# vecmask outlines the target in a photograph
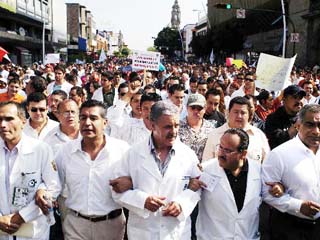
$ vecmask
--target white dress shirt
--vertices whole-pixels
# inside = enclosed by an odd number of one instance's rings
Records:
[[[65,203],[66,207],[85,215],[92,216],[98,216],[105,215],[114,210],[120,208],[120,206],[114,202],[111,196],[111,190],[109,184],[112,166],[123,156],[129,148],[128,144],[122,141],[109,137],[105,134],[106,143],[99,153],[94,161],[90,158],[89,154],[83,151],[81,145],[82,138],[68,142],[61,148],[57,155],[56,160],[58,166],[58,170],[62,185],[66,183],[68,190],[68,196]]]
[[[49,132],[47,134],[43,140],[45,142],[53,149],[54,155],[56,155],[58,151],[63,145],[64,144],[74,139],[69,138],[66,134],[61,131],[60,126],[61,125],[59,125],[55,127]],[[79,132],[78,135],[77,139],[81,138],[81,134]]]
[[[108,126],[110,127],[111,131],[110,136],[117,137],[119,133],[117,132],[121,131],[121,129],[125,123],[126,120],[132,116],[132,109],[130,105],[126,102],[120,99],[118,99],[114,105],[108,108],[107,113]]]
[[[303,201],[313,201],[318,204],[320,204],[320,164],[319,160],[320,158],[320,150],[315,154],[308,148],[303,143],[298,136],[284,143],[272,150],[265,161],[262,166],[262,182],[280,182],[285,187],[285,194],[278,198],[270,195],[269,191],[269,186],[263,185],[263,197],[265,202],[282,212],[286,212],[293,215],[303,218],[308,218],[300,213],[300,208]],[[318,218],[319,214],[315,216]]]
[[[116,134],[115,133],[111,131],[111,136],[125,141],[131,145],[142,141],[149,137],[151,131],[147,129],[143,120],[143,119],[130,118],[126,118],[125,120],[122,128],[118,130]]]
[[[46,136],[51,130],[59,125],[59,123],[50,119],[47,116],[47,123],[43,128],[40,133],[39,135],[37,131],[37,130],[33,128],[30,124],[30,117],[27,121],[24,127],[23,132],[27,135],[31,137],[36,139],[43,140]]]
[[[311,97],[308,101],[305,97],[301,99],[303,100],[302,101],[303,105],[317,103],[318,98],[315,97],[311,95]]]
[[[73,85],[66,81],[63,82],[62,85],[56,85],[55,81],[54,81],[49,84],[48,83],[47,90],[47,91],[49,95],[52,94],[53,91],[57,90],[61,90],[67,93],[68,96],[71,89],[73,86]],[[60,87],[57,87],[58,86]]]
[[[249,124],[243,129],[248,133],[249,137],[249,142],[248,153],[247,158],[261,162],[265,159],[267,154],[270,150],[269,146],[268,141],[264,133],[259,129]],[[207,141],[204,150],[203,154],[202,161],[206,161],[216,156],[216,149],[218,144],[220,144],[220,139],[226,130],[230,129],[228,123],[226,123],[220,127],[215,129],[210,133],[209,133]]]

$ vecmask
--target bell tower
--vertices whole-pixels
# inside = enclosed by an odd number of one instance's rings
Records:
[[[178,0],[175,0],[174,4],[172,8],[171,17],[171,27],[178,30],[180,29],[181,15],[180,8],[178,2]]]

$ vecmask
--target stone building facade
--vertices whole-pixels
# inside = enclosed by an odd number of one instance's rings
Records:
[[[208,14],[210,25],[213,29],[222,26],[232,25],[241,28],[245,38],[241,54],[244,55],[248,52],[264,52],[276,55],[282,55],[283,30],[281,0],[228,0],[227,3],[232,3],[232,9],[216,9],[215,4],[227,1],[215,0],[208,0]],[[290,1],[284,0],[285,4],[287,28],[286,33],[286,57],[291,57],[297,54],[296,64],[302,66],[312,66],[316,64],[320,64],[320,0],[298,0]],[[238,8],[246,9],[246,19],[240,19],[236,17]]]

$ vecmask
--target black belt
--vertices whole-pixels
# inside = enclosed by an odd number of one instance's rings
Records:
[[[103,216],[93,217],[83,215],[80,213],[76,211],[72,210],[71,211],[75,213],[76,216],[83,218],[92,222],[98,222],[102,221],[109,220],[113,219],[121,215],[122,213],[122,209],[117,209],[112,211],[108,214]]]

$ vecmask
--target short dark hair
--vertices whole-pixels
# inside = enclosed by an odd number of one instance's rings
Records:
[[[100,109],[100,115],[102,118],[106,118],[106,114],[107,112],[105,104],[103,102],[95,100],[89,100],[82,103],[82,104],[79,111],[81,114],[82,109],[86,108],[99,107]]]
[[[2,108],[9,105],[13,105],[16,106],[17,110],[17,114],[20,119],[24,120],[26,119],[25,110],[22,105],[16,102],[10,101],[3,101],[5,102],[0,102],[0,108]]]
[[[156,91],[156,87],[152,84],[146,84],[148,85],[144,86],[144,91],[147,90],[151,89],[155,91]]]
[[[205,97],[207,100],[210,95],[217,96],[221,96],[221,91],[217,89],[210,89],[206,92]]]
[[[118,88],[118,93],[120,93],[120,89],[125,88],[129,87],[128,86],[128,84],[124,82],[120,84]]]
[[[194,78],[191,77],[189,81],[191,83],[198,83],[198,80]]]
[[[59,70],[63,72],[64,74],[66,71],[65,66],[60,64],[59,64],[54,67],[54,71],[58,71]]]
[[[231,128],[227,130],[226,130],[223,135],[228,134],[236,135],[239,136],[240,140],[240,143],[237,149],[240,152],[242,152],[248,149],[249,143],[249,136],[246,131],[242,130],[244,129],[236,128]]]
[[[249,113],[249,118],[250,120],[253,114],[251,110],[251,106],[250,102],[247,98],[239,96],[238,97],[234,97],[233,100],[232,98],[229,104],[229,112],[231,111],[232,107],[236,104],[243,105],[247,105],[247,106]]]
[[[264,99],[264,101],[268,99],[271,93],[267,90],[263,89],[256,98],[259,102],[260,104]]]
[[[14,77],[8,80],[8,85],[12,84],[10,83],[19,84],[20,86],[21,82],[20,79],[16,77]]]
[[[309,84],[311,84],[313,87],[313,83],[310,81],[305,81],[303,82],[301,87],[304,88],[304,85]]]
[[[45,91],[47,86],[46,81],[43,77],[37,76],[31,76],[30,79],[30,83],[29,83],[31,88],[35,91],[33,92],[41,92],[41,93]]]
[[[106,77],[110,82],[113,78],[113,76],[112,72],[108,71],[105,71],[101,73],[101,76]]]
[[[74,90],[75,90],[77,95],[81,97],[83,97],[85,94],[84,89],[78,86],[75,86],[71,88],[70,91],[70,92]]]
[[[161,100],[161,96],[156,93],[146,93],[148,94],[143,94],[140,101],[140,106],[141,106],[143,102],[150,101],[157,102]]]
[[[207,85],[207,81],[204,80],[200,80],[198,83],[198,85]]]
[[[171,86],[170,86],[168,90],[168,92],[170,95],[174,94],[175,91],[185,91],[185,86],[182,84],[175,84]]]
[[[137,72],[131,72],[129,76],[129,82],[140,81],[141,81],[141,79]]]
[[[62,99],[63,100],[67,99],[68,97],[68,95],[65,91],[61,90],[56,90],[54,91],[53,91],[51,95],[59,95]]]
[[[46,105],[48,105],[48,100],[47,98],[43,93],[39,92],[36,92],[32,93],[27,96],[26,105],[29,106],[30,102],[37,102],[37,103],[44,100],[46,101]]]
[[[207,84],[209,84],[215,81],[215,78],[213,77],[208,77],[206,81],[207,81]]]

